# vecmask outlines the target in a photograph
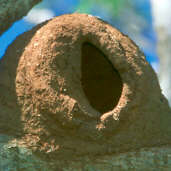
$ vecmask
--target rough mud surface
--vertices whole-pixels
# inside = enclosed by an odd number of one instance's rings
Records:
[[[156,75],[151,67],[146,61],[144,56],[139,49],[130,39],[108,24],[92,16],[81,14],[73,14],[71,15],[63,15],[47,22],[20,36],[8,49],[3,59],[0,64],[0,107],[4,109],[0,111],[1,122],[0,123],[1,133],[10,134],[17,136],[20,142],[28,147],[45,159],[54,160],[58,159],[73,160],[83,156],[95,157],[136,150],[145,147],[159,146],[169,144],[171,139],[171,114],[167,101],[161,93]]]

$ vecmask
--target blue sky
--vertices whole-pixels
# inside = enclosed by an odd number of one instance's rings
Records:
[[[131,25],[129,20],[125,16],[132,14],[130,11],[126,11],[121,14],[121,18],[112,18],[108,12],[108,11],[99,6],[97,9],[97,5],[92,6],[90,13],[100,17],[119,29],[123,32],[131,37],[139,46],[146,56],[147,59],[157,71],[158,60],[156,50],[156,44],[157,42],[156,35],[153,28],[152,21],[150,3],[146,0],[141,1],[133,0],[134,1],[133,5],[133,9],[138,11],[141,15],[136,15],[135,11],[131,17],[135,17],[132,19],[137,21],[135,25]],[[27,16],[20,20],[16,22],[4,33],[0,37],[0,59],[4,55],[5,51],[9,44],[13,42],[17,36],[29,30],[37,24],[42,22],[55,16],[58,16],[67,13],[71,13],[76,11],[76,7],[81,0],[72,0],[62,1],[64,0],[52,1],[51,2],[45,0],[36,6],[29,12]],[[136,24],[138,29],[140,28],[142,23],[138,22],[139,18],[146,20],[146,26],[143,25],[143,29],[135,35],[134,28],[136,31]]]

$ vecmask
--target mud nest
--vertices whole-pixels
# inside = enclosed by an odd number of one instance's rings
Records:
[[[61,157],[77,157],[83,155],[89,155],[93,156],[103,154],[127,151],[147,146],[152,146],[160,144],[167,144],[170,140],[171,122],[171,116],[167,101],[161,93],[156,75],[151,67],[146,61],[145,57],[136,45],[125,35],[105,22],[95,17],[84,14],[73,14],[57,17],[43,24],[24,34],[15,41],[12,46],[7,52],[5,59],[1,65],[6,65],[11,60],[15,60],[10,57],[16,55],[17,64],[15,68],[13,62],[11,62],[11,68],[16,69],[16,76],[11,69],[12,80],[15,80],[16,99],[20,110],[20,117],[23,128],[23,132],[22,141],[35,151],[50,155]],[[22,52],[18,53],[18,45],[23,45]]]

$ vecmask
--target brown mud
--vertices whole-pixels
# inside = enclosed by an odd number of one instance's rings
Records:
[[[72,160],[81,156],[88,156],[95,157],[104,155],[136,150],[144,147],[159,146],[171,143],[171,113],[167,101],[161,92],[156,74],[146,60],[144,55],[134,43],[126,36],[108,24],[92,16],[81,14],[73,14],[57,17],[38,26],[18,37],[8,49],[0,64],[0,107],[2,110],[0,112],[0,132],[4,134],[8,134],[20,137],[20,142],[25,144],[35,152],[42,156],[47,155],[54,159],[60,158]]]

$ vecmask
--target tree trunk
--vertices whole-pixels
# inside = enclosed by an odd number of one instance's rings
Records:
[[[171,7],[171,1],[169,0],[165,0],[161,2],[163,3],[159,2],[161,1],[151,0],[153,16],[154,18],[154,25],[157,33],[158,41],[158,48],[157,46],[160,63],[159,79],[160,81],[161,87],[165,96],[166,96],[171,106],[171,103],[171,60],[171,46],[170,48],[171,42],[171,29],[170,31],[171,25],[171,15],[170,11]]]
[[[27,14],[32,7],[41,1],[42,0],[0,0],[0,35],[5,31],[16,21],[20,19]]]

